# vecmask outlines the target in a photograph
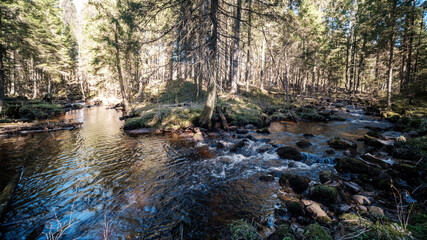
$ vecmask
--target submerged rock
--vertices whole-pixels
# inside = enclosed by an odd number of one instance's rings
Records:
[[[309,141],[303,140],[301,141],[299,141],[295,144],[299,147],[302,148],[306,148],[312,145]]]
[[[357,144],[355,142],[348,140],[343,139],[339,137],[334,137],[336,138],[333,138],[328,141],[328,145],[333,148],[338,149],[348,149],[350,148],[355,149],[357,148]]]
[[[303,176],[292,174],[283,174],[279,180],[279,184],[282,186],[287,186],[291,188],[294,192],[300,194],[306,190],[309,186],[309,183],[312,181],[308,178]]]
[[[280,158],[285,159],[287,159],[299,161],[303,160],[302,154],[295,148],[286,146],[284,147],[279,147],[277,150],[277,152]]]

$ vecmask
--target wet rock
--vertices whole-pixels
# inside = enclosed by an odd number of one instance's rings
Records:
[[[319,176],[320,182],[324,184],[325,183],[332,180],[332,173],[328,171],[321,171],[319,174]]]
[[[369,205],[371,204],[370,200],[366,197],[362,195],[353,195],[353,197],[352,197],[354,201],[358,204],[363,205]]]
[[[329,155],[335,154],[335,151],[331,149],[327,149],[329,150],[326,150],[326,153]]]
[[[306,209],[310,216],[317,221],[323,223],[328,223],[332,221],[325,211],[321,208],[320,204],[317,203],[313,201],[303,200],[302,201],[303,203],[306,207]]]
[[[405,163],[402,163],[398,164],[394,164],[392,168],[400,173],[400,177],[405,180],[414,180],[418,178],[419,174],[418,175],[418,170],[416,166]]]
[[[291,188],[294,192],[300,194],[306,190],[309,186],[309,183],[312,181],[308,178],[303,176],[291,174],[283,174],[279,180],[279,184],[282,186],[287,186]]]
[[[266,146],[263,146],[257,149],[258,154],[259,153],[263,153],[273,148],[271,147],[273,146],[268,145],[264,145]]]
[[[347,149],[346,151],[345,149],[344,155],[348,156],[349,157],[354,157],[358,155],[357,151],[354,149]]]
[[[348,140],[343,139],[339,137],[334,137],[336,138],[333,138],[328,141],[328,145],[333,148],[336,149],[348,149],[350,148],[355,149],[357,148],[357,144],[355,142]]]
[[[270,182],[274,181],[274,176],[268,175],[264,175],[266,176],[260,176],[259,179],[261,181]]]
[[[303,159],[302,155],[297,149],[292,147],[287,147],[288,146],[284,147],[279,147],[277,150],[277,152],[280,158],[284,159],[288,159],[293,160],[300,161]]]
[[[373,166],[371,166],[365,163],[359,159],[351,158],[345,158],[343,159],[336,159],[336,167],[335,165],[336,170],[340,173],[353,173],[366,174],[370,176],[380,175],[381,169]]]
[[[244,139],[240,141],[233,145],[230,149],[231,152],[237,152],[246,145],[246,144],[248,140],[246,139]]]
[[[301,202],[297,201],[290,201],[286,203],[286,207],[288,211],[292,216],[296,217],[300,216],[304,216],[305,215],[304,210],[304,206]]]
[[[218,142],[216,146],[217,149],[224,149],[225,147],[225,146],[222,142]]]
[[[307,138],[314,137],[314,135],[310,133],[304,133],[303,136]]]
[[[371,146],[380,148],[381,147],[392,147],[394,143],[394,141],[392,140],[384,140],[367,135],[366,136],[365,134],[364,139],[365,144]]]
[[[249,131],[245,129],[237,129],[236,132],[238,134],[247,134]]]
[[[362,187],[360,187],[357,183],[353,182],[344,182],[345,189],[349,191],[354,194],[358,193],[362,191]]]
[[[315,186],[310,189],[310,198],[326,205],[329,205],[337,202],[338,200],[338,190],[334,187],[329,186],[321,184]]]
[[[305,140],[301,140],[303,141],[299,141],[295,144],[299,147],[302,148],[306,148],[312,145],[311,143]]]
[[[419,133],[416,131],[413,130],[408,132],[409,137],[415,137],[419,136]]]
[[[270,133],[269,129],[266,127],[264,128],[259,129],[255,132],[262,134],[266,134]]]
[[[369,214],[373,217],[376,218],[380,218],[384,217],[384,210],[382,208],[374,206],[371,206],[367,209],[369,210]]]
[[[282,240],[284,239],[289,240],[293,240],[295,239],[292,234],[292,231],[289,225],[287,224],[282,224],[277,227],[276,231],[267,238],[267,240]]]
[[[390,168],[391,166],[390,164],[384,161],[384,160],[369,153],[367,153],[363,155],[360,157],[364,160],[377,165],[380,167],[385,168]]]
[[[257,128],[255,126],[251,124],[247,124],[246,126],[245,124],[245,129],[252,129],[250,130]]]

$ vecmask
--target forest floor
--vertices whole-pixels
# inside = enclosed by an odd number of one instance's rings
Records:
[[[294,102],[286,102],[284,94],[258,91],[243,92],[238,95],[220,94],[212,122],[214,126],[210,129],[197,128],[198,117],[203,108],[203,102],[192,102],[194,87],[190,82],[181,82],[179,87],[156,89],[157,94],[150,95],[151,101],[135,104],[124,126],[125,131],[129,134],[165,133],[170,132],[181,133],[187,139],[198,142],[231,135],[237,138],[234,145],[225,146],[218,141],[216,149],[227,149],[231,152],[239,152],[252,137],[248,132],[269,134],[269,127],[272,122],[296,122],[305,121],[316,122],[345,121],[340,112],[348,111],[348,106],[363,109],[364,114],[384,119],[392,123],[392,127],[385,129],[366,126],[369,131],[360,141],[364,143],[366,149],[356,150],[358,144],[347,139],[333,138],[328,141],[328,145],[335,151],[342,151],[345,157],[336,159],[335,172],[321,172],[319,176],[320,182],[313,184],[309,178],[300,175],[287,173],[279,175],[279,183],[284,191],[279,197],[287,208],[286,213],[277,212],[276,215],[285,214],[290,218],[276,222],[276,227],[270,227],[266,224],[254,224],[244,220],[233,221],[223,233],[223,239],[333,239],[371,239],[424,239],[427,235],[427,213],[426,209],[427,189],[426,183],[427,171],[427,100],[412,100],[398,97],[394,98],[391,111],[386,110],[385,102],[376,100],[366,95],[356,95],[334,94],[330,96],[293,97]],[[281,158],[299,161],[303,158],[300,149],[309,144],[310,133],[306,135],[308,141],[301,141],[297,143],[298,148],[291,146],[271,146]],[[275,181],[275,174],[260,177],[260,181]],[[400,133],[395,136],[388,136],[390,132]],[[389,158],[395,159],[393,164],[388,163]],[[221,117],[221,113],[226,118],[226,124]]]

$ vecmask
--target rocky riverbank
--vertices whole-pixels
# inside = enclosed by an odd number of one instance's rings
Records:
[[[259,177],[260,184],[265,183],[277,184],[281,187],[277,194],[280,201],[274,213],[274,221],[262,219],[242,219],[234,221],[224,229],[221,235],[223,239],[422,239],[426,238],[427,216],[426,208],[427,190],[426,182],[427,132],[427,119],[422,115],[412,115],[390,114],[377,107],[367,106],[360,100],[347,100],[328,98],[307,99],[302,102],[291,104],[277,102],[273,99],[242,96],[238,98],[222,99],[218,105],[227,120],[227,129],[217,111],[213,119],[213,129],[197,128],[197,114],[202,110],[200,105],[185,104],[162,107],[145,106],[138,111],[133,112],[134,117],[127,120],[124,128],[130,134],[163,133],[172,133],[184,139],[211,144],[211,148],[200,148],[200,153],[208,159],[216,155],[215,151],[246,154],[275,153],[280,158],[289,162],[286,168],[291,169],[298,166],[299,162],[306,163],[313,156],[303,151],[313,147],[311,140],[313,133],[309,132],[303,134],[304,139],[288,144],[277,144],[269,139],[273,127],[270,123],[281,122],[286,124],[304,122],[318,123],[348,121],[343,113],[358,115],[370,114],[382,118],[390,123],[385,127],[378,127],[371,125],[359,126],[367,131],[364,135],[355,137],[330,137],[326,142],[326,154],[335,157],[325,158],[335,166],[331,171],[322,171],[314,178],[287,171],[276,171]],[[255,152],[245,153],[245,147],[256,142],[264,143]],[[221,139],[230,139],[231,143],[225,144]]]

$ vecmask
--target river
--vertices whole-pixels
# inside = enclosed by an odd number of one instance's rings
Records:
[[[364,115],[361,110],[348,107],[349,111],[342,114],[347,121],[324,123],[273,123],[270,127],[272,134],[265,135],[249,132],[253,137],[240,152],[232,153],[226,148],[239,140],[231,133],[203,143],[194,143],[173,135],[152,135],[128,136],[121,128],[124,122],[119,120],[120,112],[99,107],[70,111],[65,117],[83,122],[82,128],[76,130],[45,133],[0,139],[0,174],[7,177],[12,172],[22,172],[21,178],[1,222],[0,239],[45,239],[50,236],[61,235],[63,239],[215,239],[220,237],[220,229],[235,219],[252,219],[267,225],[275,224],[275,211],[281,206],[277,195],[280,188],[277,181],[269,182],[260,181],[259,177],[268,173],[275,174],[290,171],[305,175],[317,182],[319,170],[333,170],[334,159],[344,153],[327,154],[327,140],[334,136],[352,139],[362,137],[367,131],[364,126],[388,127],[388,123]],[[301,139],[309,140],[313,145],[304,150],[304,161],[300,162],[280,159],[274,149],[281,145],[293,145]],[[227,147],[219,151],[214,147],[219,140]],[[303,133],[311,133],[315,137],[305,138]]]

